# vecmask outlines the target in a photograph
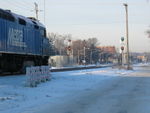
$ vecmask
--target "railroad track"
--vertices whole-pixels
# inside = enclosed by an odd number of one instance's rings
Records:
[[[80,67],[66,68],[55,69],[51,69],[51,72],[55,72],[68,71],[80,70],[85,69],[89,69],[100,68],[111,67],[113,65],[109,65],[107,66],[90,66]]]
[[[89,69],[102,68],[110,67],[113,65],[108,65],[106,66],[91,66],[79,67],[75,67],[63,68],[55,69],[51,69],[51,72],[57,72],[70,71],[78,70]],[[2,72],[1,71],[0,76],[9,76],[13,75],[11,76],[16,75],[20,75],[23,73],[17,72],[12,72],[14,73],[10,72]]]
[[[19,72],[2,72],[1,71],[0,76],[8,76],[15,75],[19,75],[23,73]]]

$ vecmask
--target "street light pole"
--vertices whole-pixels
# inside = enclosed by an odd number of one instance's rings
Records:
[[[129,71],[130,67],[129,54],[129,39],[128,26],[128,4],[124,3],[123,5],[125,6],[126,16],[126,32],[127,46],[127,68]]]
[[[79,53],[80,55],[80,50],[78,50],[78,66],[80,62],[80,60]]]
[[[92,64],[92,59],[93,61],[92,57],[92,53],[93,54],[91,49],[90,60],[90,64]]]
[[[85,60],[85,50],[86,48],[84,46],[84,63],[86,63]]]
[[[99,51],[96,49],[91,49],[90,58],[90,64],[92,64],[93,58],[92,59],[93,53],[97,52]],[[93,51],[94,51],[95,52],[93,52]]]

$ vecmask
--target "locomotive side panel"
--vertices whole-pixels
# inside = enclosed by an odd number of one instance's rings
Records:
[[[42,45],[42,40],[41,35],[39,30],[35,30],[34,34],[35,32],[35,54],[38,55],[42,55],[42,47],[41,43]]]
[[[27,49],[26,47],[27,51],[26,49],[26,54],[32,55],[33,54],[34,56],[35,52],[35,45],[34,47],[35,43],[34,41],[35,39],[34,40],[35,35],[33,29],[28,27],[24,32],[24,34],[25,40],[27,44]]]
[[[9,23],[8,21],[8,24],[6,26],[7,30],[4,31],[6,31],[5,36],[6,42],[5,40],[5,45],[7,45],[7,52],[10,53],[22,54],[37,55],[42,55],[42,38],[41,38],[39,30],[38,30],[24,26],[18,25],[14,23]]]
[[[0,17],[0,52],[1,50],[0,54],[3,50],[4,53],[6,50],[6,44],[7,30],[7,23],[4,19],[3,21]]]

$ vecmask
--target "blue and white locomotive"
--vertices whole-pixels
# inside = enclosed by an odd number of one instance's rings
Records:
[[[35,65],[47,65],[48,63],[48,59],[50,54],[49,41],[47,37],[46,36],[46,29],[44,25],[43,25],[37,20],[33,18],[29,18],[10,12],[12,11],[0,9],[0,72],[4,72],[7,71],[11,72],[22,71],[26,68],[24,67]]]

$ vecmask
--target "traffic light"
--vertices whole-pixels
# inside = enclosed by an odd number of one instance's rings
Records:
[[[123,42],[124,41],[124,37],[121,37],[121,41]]]
[[[121,50],[123,51],[124,50],[124,46],[121,46]]]
[[[121,46],[120,47],[121,51],[120,52],[124,51],[125,47],[125,41],[124,37],[121,37],[120,44]]]

